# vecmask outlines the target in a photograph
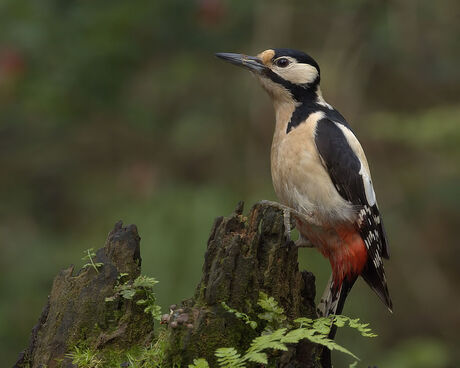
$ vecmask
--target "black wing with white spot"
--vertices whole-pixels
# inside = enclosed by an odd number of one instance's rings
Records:
[[[384,229],[376,202],[372,183],[366,169],[344,134],[344,130],[352,135],[353,139],[359,144],[351,131],[346,125],[333,122],[326,117],[318,121],[315,134],[315,142],[319,153],[334,185],[340,195],[346,200],[356,206],[359,213],[357,225],[359,232],[365,243],[368,253],[368,261],[361,275],[391,310],[391,302],[387,288],[383,266],[382,257],[388,258],[388,248]]]

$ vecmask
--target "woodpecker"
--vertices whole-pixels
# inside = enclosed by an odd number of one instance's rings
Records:
[[[376,293],[391,312],[392,302],[388,291],[382,259],[390,257],[387,239],[378,207],[367,160],[361,145],[344,117],[323,98],[320,87],[320,69],[318,63],[310,56],[300,51],[289,49],[267,49],[256,56],[228,53],[217,53],[217,57],[236,65],[251,70],[272,99],[276,117],[276,125],[271,150],[271,171],[274,190],[282,206],[292,211],[300,235],[297,246],[314,246],[329,260],[332,268],[332,276],[322,300],[324,315],[341,313],[345,300],[357,277],[361,276]],[[336,331],[331,331],[330,337],[334,337]]]

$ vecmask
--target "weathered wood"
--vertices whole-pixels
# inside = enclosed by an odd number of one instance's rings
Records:
[[[94,261],[104,263],[97,271],[92,267],[84,268],[74,275],[74,265],[62,271],[55,277],[47,304],[33,330],[28,348],[21,354],[15,366],[19,368],[25,367],[36,368],[73,367],[70,361],[65,355],[73,347],[83,341],[89,346],[100,348],[107,345],[122,348],[128,348],[133,345],[146,343],[152,339],[154,325],[151,316],[143,312],[143,308],[137,305],[131,300],[123,300],[118,304],[105,302],[105,298],[113,295],[118,276],[121,272],[130,274],[126,277],[133,279],[140,275],[141,263],[138,232],[134,225],[124,227],[120,221],[110,233],[104,247],[98,250]]]
[[[242,203],[230,217],[220,217],[215,220],[208,242],[202,277],[193,299],[185,302],[183,306],[193,328],[172,329],[169,356],[171,363],[189,364],[194,357],[205,357],[215,367],[214,351],[218,348],[232,346],[243,352],[256,335],[243,322],[238,320],[222,308],[221,302],[225,301],[229,306],[250,315],[254,315],[260,290],[274,297],[284,309],[287,316],[291,320],[301,316],[316,317],[314,300],[315,294],[315,280],[313,274],[306,271],[299,272],[297,255],[298,251],[293,242],[284,239],[284,224],[282,211],[264,204],[256,204],[250,211],[248,217],[243,216],[243,207]],[[297,351],[292,350],[278,358],[280,367],[316,367],[317,348],[313,344],[303,343],[298,345]]]
[[[312,273],[299,271],[297,256],[298,250],[290,240],[285,239],[283,212],[266,204],[255,204],[246,218],[243,214],[243,204],[240,203],[234,213],[228,217],[220,217],[215,220],[208,242],[201,279],[192,298],[173,308],[168,320],[164,367],[171,367],[176,363],[185,368],[195,358],[204,357],[210,362],[211,367],[215,366],[215,348],[232,346],[243,352],[257,333],[221,307],[222,300],[233,308],[253,316],[257,314],[257,300],[261,291],[273,296],[284,309],[289,321],[298,317],[316,317],[315,300],[315,280]],[[97,262],[105,263],[98,272],[89,266],[73,276],[73,267],[60,272],[54,282],[48,303],[32,333],[29,347],[22,354],[15,367],[56,367],[56,359],[64,359],[62,367],[71,367],[70,362],[64,358],[67,351],[79,341],[85,338],[89,346],[98,349],[109,344],[120,349],[127,349],[134,345],[143,345],[152,341],[153,321],[141,308],[131,301],[126,300],[119,303],[105,303],[105,298],[112,295],[120,272],[127,272],[132,280],[139,275],[141,262],[137,229],[133,225],[123,228],[119,222],[110,234],[105,247],[97,252]],[[277,367],[320,367],[318,362],[321,349],[314,344],[303,342],[275,358]]]

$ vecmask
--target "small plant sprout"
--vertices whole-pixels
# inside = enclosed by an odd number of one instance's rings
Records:
[[[85,256],[81,258],[83,261],[87,261],[88,262],[81,267],[83,268],[92,267],[98,274],[99,272],[98,268],[102,266],[104,264],[101,262],[94,262],[94,258],[96,257],[96,253],[95,253],[93,248],[90,248],[84,251]]]

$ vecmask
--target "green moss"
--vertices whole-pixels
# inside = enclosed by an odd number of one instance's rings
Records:
[[[66,359],[68,359],[79,368],[108,368],[119,367],[124,363],[129,363],[130,367],[143,368],[156,368],[165,367],[163,364],[165,353],[166,344],[168,340],[169,333],[163,328],[153,343],[147,347],[136,345],[123,349],[112,347],[106,347],[102,349],[97,349],[91,348],[88,341],[81,341],[72,348],[70,352],[66,355]]]
[[[242,349],[249,344],[252,339],[257,336],[256,332],[248,328],[243,322],[239,320],[231,314],[226,312],[220,305],[214,307],[205,309],[200,309],[198,318],[199,322],[197,329],[189,330],[184,327],[180,327],[171,330],[166,351],[166,363],[165,367],[171,367],[178,364],[187,365],[192,362],[195,358],[202,357],[207,359],[211,366],[216,365],[215,349],[225,346],[234,346]]]

